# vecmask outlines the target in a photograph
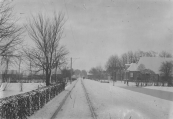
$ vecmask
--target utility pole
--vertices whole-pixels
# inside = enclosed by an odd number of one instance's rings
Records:
[[[71,58],[71,62],[70,71],[71,76],[70,77],[70,85],[72,81],[72,73],[73,75],[72,68],[72,64],[73,60],[72,62],[72,56]],[[79,58],[73,58],[74,59],[81,59]]]

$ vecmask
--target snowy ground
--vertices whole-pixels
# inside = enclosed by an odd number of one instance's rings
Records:
[[[99,83],[101,82],[85,79],[83,80],[91,102],[98,119],[172,119],[173,117],[173,102],[152,96],[142,93],[137,92],[132,90],[121,88],[121,86],[127,86],[121,83],[122,82],[116,83],[113,87],[112,83]],[[81,118],[85,119],[92,118],[84,92],[80,83],[82,79],[80,79],[71,93],[71,94],[66,101],[61,110],[57,115],[56,118],[69,119],[77,119]],[[56,100],[55,102],[51,102],[56,104]],[[141,90],[143,89],[142,87]]]
[[[23,84],[22,88],[22,92],[21,89],[21,83],[2,83],[0,87],[0,98],[9,97],[7,96],[16,95],[22,93],[24,93],[32,90],[37,89],[40,87],[45,86],[45,84],[43,83],[23,83],[22,86]],[[5,91],[3,91],[5,87],[6,87]]]
[[[115,86],[111,85],[113,84],[102,83],[90,80],[84,80],[86,88],[87,88],[91,101],[95,109],[95,111],[99,119],[108,119],[112,118],[121,119],[166,119],[172,119],[173,117],[173,102],[151,96],[144,94],[128,90],[118,87],[119,86],[126,85],[122,84],[115,84]]]
[[[146,86],[142,88],[144,88],[151,89],[164,91],[173,92],[173,87],[161,86],[156,86],[152,85],[154,86]],[[127,84],[124,84],[124,81],[116,81],[114,84],[116,86],[127,86]],[[129,86],[132,87],[136,87],[136,84],[133,82],[129,82]],[[111,85],[113,85],[113,83],[114,82],[110,82]]]
[[[159,92],[159,90],[153,90],[153,92],[148,88],[147,89],[150,92],[142,92],[147,90],[145,89],[147,88],[136,88],[132,83],[128,84],[131,86],[128,86],[122,82],[116,82],[113,87],[112,81],[111,83],[99,83],[101,82],[85,79],[79,79],[75,86],[75,80],[72,84],[66,86],[66,90],[62,92],[57,96],[53,99],[40,110],[28,119],[50,119],[62,102],[70,90],[72,90],[72,91],[65,102],[65,103],[55,117],[55,119],[59,119],[57,118],[64,119],[90,119],[92,118],[91,113],[89,109],[88,103],[85,96],[84,91],[82,87],[81,80],[83,80],[85,86],[91,102],[98,119],[172,119],[173,117],[173,101],[166,100],[161,98],[159,98],[153,94],[153,96],[147,93],[151,93]],[[160,92],[160,96],[165,96],[161,94]],[[170,94],[173,92],[169,92]],[[74,86],[76,87],[72,88]],[[165,88],[167,87],[162,87]]]
[[[166,91],[173,92],[173,87],[168,87],[156,86],[149,86],[145,87],[145,88],[157,90]]]
[[[66,86],[64,91],[63,91],[50,101],[41,109],[37,111],[34,115],[31,116],[27,119],[52,119],[53,114],[55,113],[57,109],[61,104],[63,102],[64,98],[69,92],[71,89],[72,91],[73,86],[75,85],[76,81],[73,81],[71,85],[69,82],[67,86]]]
[[[74,89],[72,91],[62,108],[60,112],[59,112],[55,118],[56,119],[92,119],[91,113],[87,102],[83,88],[81,84],[81,80],[79,80],[76,85]]]
[[[2,83],[0,86],[0,98],[2,98],[10,96],[19,94],[31,91],[37,89],[41,87],[46,86],[46,84],[44,83],[23,83],[22,86],[23,84],[22,88],[22,92],[21,89],[21,83]],[[69,81],[67,84],[67,87],[70,83]],[[4,92],[4,90],[5,86],[6,88]]]

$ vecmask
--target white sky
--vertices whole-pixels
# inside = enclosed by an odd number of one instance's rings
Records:
[[[64,37],[61,42],[70,52],[69,57],[77,58],[73,64],[73,69],[84,69],[88,70],[92,67],[99,65],[104,67],[106,62],[110,56],[116,54],[120,55],[130,50],[134,51],[141,50],[147,51],[152,50],[159,52],[165,50],[171,52],[173,51],[172,47],[173,45],[173,1],[169,0],[13,0],[15,5],[14,10],[17,16],[21,18],[19,24],[25,23],[27,18],[32,14],[37,14],[35,13],[41,12],[48,15],[55,11],[62,11],[65,15],[67,20],[65,26]],[[31,43],[30,38],[26,36],[27,45]]]

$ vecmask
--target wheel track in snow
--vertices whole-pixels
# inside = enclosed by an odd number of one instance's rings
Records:
[[[55,118],[58,114],[58,113],[61,109],[68,97],[74,88],[77,83],[79,79],[78,79],[72,88],[66,95],[60,104],[60,105],[56,110],[50,119],[55,119]]]
[[[84,90],[85,95],[90,109],[93,119],[97,119],[96,112],[95,114],[94,109],[91,102],[86,89],[84,83],[82,78],[81,83]]]

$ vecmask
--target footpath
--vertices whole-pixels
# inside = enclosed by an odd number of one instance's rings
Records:
[[[65,100],[65,98],[67,98],[69,94],[74,87],[77,81],[78,80],[74,81],[70,84],[68,82],[68,85],[66,86],[64,91],[63,91],[50,101],[42,108],[36,112],[36,113],[29,117],[27,118],[30,119],[53,119],[57,112],[60,106],[62,106],[62,104]]]

